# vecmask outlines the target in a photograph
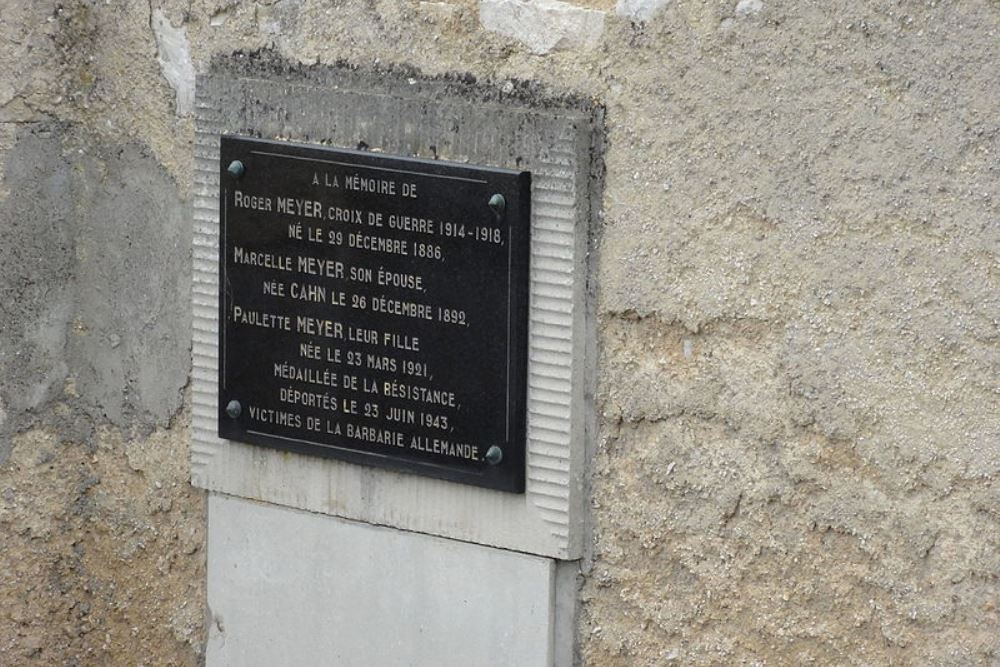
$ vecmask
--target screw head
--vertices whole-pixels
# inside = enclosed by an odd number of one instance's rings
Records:
[[[227,169],[228,172],[233,178],[238,179],[242,177],[245,172],[245,167],[243,163],[238,160],[233,160],[229,165]]]
[[[235,400],[231,400],[227,405],[225,410],[228,417],[235,419],[239,417],[242,411],[242,407],[239,401]]]
[[[498,194],[493,194],[489,200],[488,204],[498,218],[504,215],[505,209],[505,199],[502,194],[496,193]]]
[[[494,466],[500,463],[503,458],[503,453],[501,448],[496,445],[492,445],[487,451],[485,455],[485,459],[488,464]]]

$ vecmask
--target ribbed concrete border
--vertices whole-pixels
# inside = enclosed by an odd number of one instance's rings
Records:
[[[196,105],[194,228],[192,481],[202,488],[372,523],[568,560],[582,556],[583,528],[583,469],[586,459],[589,416],[588,365],[593,363],[585,319],[593,123],[592,113],[575,108],[538,109],[519,101],[506,104],[465,97],[456,82],[428,81],[339,70],[263,71],[216,62],[215,71],[198,79]],[[217,438],[218,241],[219,136],[226,132],[356,148],[360,143],[385,152],[531,170],[533,175],[530,290],[527,493],[514,495],[341,462],[300,456]]]

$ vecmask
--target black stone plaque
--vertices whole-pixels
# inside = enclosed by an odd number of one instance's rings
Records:
[[[220,206],[219,436],[227,439],[405,471],[511,492],[523,492],[525,460],[530,173],[232,136],[221,137]]]

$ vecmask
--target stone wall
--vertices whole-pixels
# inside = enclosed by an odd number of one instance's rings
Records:
[[[0,664],[197,664],[203,640],[203,497],[187,484],[191,155],[194,75],[215,55],[266,50],[297,63],[412,68],[414,76],[461,72],[508,92],[527,79],[554,93],[587,96],[606,108],[606,169],[602,224],[596,245],[600,435],[593,447],[592,550],[584,563],[579,658],[586,665],[833,664],[995,665],[1000,651],[1000,410],[1000,214],[1000,7],[990,0],[957,3],[757,0],[416,1],[412,0],[153,0],[142,2],[13,0],[0,15],[0,452]]]
[[[190,226],[182,175],[154,154],[146,136],[120,128],[106,109],[125,100],[109,101],[102,89],[114,78],[99,62],[111,19],[83,3],[19,2],[4,4],[0,28],[0,296],[0,665],[198,664],[204,638],[204,498],[188,484],[186,390],[190,364]],[[185,152],[185,122],[163,112],[160,123],[175,130],[176,155]],[[170,88],[155,76],[151,91],[134,93],[167,99]]]

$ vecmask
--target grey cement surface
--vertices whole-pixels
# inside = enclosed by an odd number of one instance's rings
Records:
[[[341,520],[297,510],[210,493],[209,500],[208,603],[211,610],[207,658],[211,667],[272,667],[279,664],[342,667],[472,667],[546,667],[552,664],[554,565],[549,559]]]
[[[0,461],[9,454],[10,434],[34,423],[58,423],[72,440],[86,441],[95,422],[144,429],[167,424],[180,406],[189,371],[190,317],[185,307],[189,292],[190,222],[173,180],[136,143],[114,144],[93,140],[64,124],[21,124],[13,147],[4,157],[5,197],[0,200],[0,294],[0,371],[5,379],[0,389],[0,438]],[[49,412],[46,406],[57,402],[75,407]]]
[[[62,157],[62,125],[26,127],[20,134],[18,144],[4,156],[5,189],[10,193],[0,203],[0,263],[4,268],[0,276],[0,369],[4,379],[0,392],[0,436],[10,434],[25,413],[36,410],[60,392],[68,371],[64,353],[73,309],[72,280],[74,264],[73,247],[74,241],[70,221],[73,211],[70,195],[71,167]],[[10,446],[9,437],[0,437],[0,460],[6,459]]]

